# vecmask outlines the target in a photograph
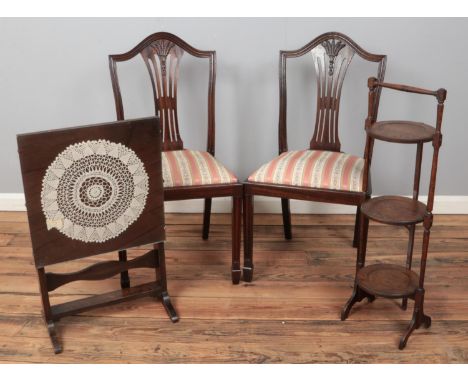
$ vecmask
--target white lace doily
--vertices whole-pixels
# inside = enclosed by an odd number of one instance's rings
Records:
[[[103,242],[116,237],[128,228],[140,215],[145,207],[149,186],[148,177],[143,164],[133,150],[119,143],[115,143],[105,140],[90,140],[69,146],[57,156],[48,168],[42,182],[41,202],[48,229],[56,228],[67,237],[85,242]]]

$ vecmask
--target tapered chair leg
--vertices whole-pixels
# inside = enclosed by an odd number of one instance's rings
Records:
[[[120,278],[121,288],[123,289],[131,287],[130,286],[130,282],[129,275],[128,271],[123,271],[122,273],[121,271]],[[122,250],[118,252],[119,260],[121,262],[126,262],[127,260],[127,254],[126,250]]]
[[[207,198],[205,199],[204,208],[203,225],[203,229],[202,236],[203,240],[207,240],[209,236],[211,209],[212,200],[211,198]]]
[[[253,214],[253,196],[248,194],[244,194],[243,208],[244,228],[244,255],[243,278],[245,282],[251,282],[253,277]]]
[[[290,207],[290,203],[289,199],[285,199],[283,198],[281,199],[282,209],[283,223],[284,231],[284,235],[287,240],[291,240],[292,238],[291,218]]]
[[[240,261],[241,232],[242,197],[233,197],[232,220],[232,266],[231,271],[233,284],[239,284],[241,276]]]
[[[357,248],[359,247],[360,231],[360,217],[361,213],[360,210],[360,206],[358,206],[356,211],[355,224],[354,232],[353,247]]]

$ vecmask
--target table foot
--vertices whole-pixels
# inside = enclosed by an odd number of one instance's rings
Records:
[[[406,331],[403,335],[400,340],[399,347],[400,350],[404,349],[410,336],[414,330],[419,328],[422,324],[425,328],[429,328],[431,325],[431,319],[429,315],[424,314],[423,306],[424,296],[424,291],[418,290],[415,297],[415,305],[412,319]]]
[[[169,317],[173,323],[178,322],[179,318],[175,309],[173,306],[169,296],[167,292],[162,292],[161,296],[163,305]]]
[[[370,304],[372,302],[375,300],[375,296],[368,293],[364,291],[357,286],[356,285],[351,296],[344,306],[341,313],[341,320],[344,321],[349,315],[351,309],[356,302],[360,302],[365,298],[367,298]]]
[[[63,349],[61,344],[58,338],[57,333],[56,326],[54,322],[52,321],[48,321],[47,324],[48,333],[53,347],[54,349],[54,353],[57,354],[62,353]]]

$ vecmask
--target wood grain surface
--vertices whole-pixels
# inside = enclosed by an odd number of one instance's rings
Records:
[[[427,264],[425,310],[433,319],[431,328],[417,331],[411,337],[405,350],[397,350],[398,339],[411,317],[412,300],[406,313],[399,308],[400,300],[378,299],[371,304],[365,302],[357,303],[347,321],[340,322],[340,310],[352,291],[356,252],[352,247],[354,220],[353,215],[291,215],[295,235],[290,242],[283,239],[282,215],[255,215],[255,238],[256,268],[254,282],[232,285],[230,276],[231,246],[230,215],[213,214],[209,241],[200,237],[202,217],[198,214],[168,214],[166,218],[167,230],[166,256],[169,292],[181,320],[174,325],[168,320],[165,311],[149,297],[64,318],[56,326],[65,348],[64,354],[54,355],[41,315],[40,295],[31,250],[26,213],[0,211],[0,257],[2,261],[0,284],[0,362],[105,363],[199,363],[314,363],[467,363],[468,356],[468,215],[435,215]],[[370,223],[367,263],[390,262],[405,264],[407,236],[406,228]],[[64,286],[51,293],[53,303],[59,303],[119,288],[119,275],[106,281],[79,281]],[[50,266],[50,271],[72,272],[101,260],[115,260],[115,253]],[[150,268],[129,271],[134,284],[153,281],[154,273]],[[421,245],[421,227],[416,232],[414,262],[418,264]],[[128,251],[129,260],[146,252],[150,246]]]

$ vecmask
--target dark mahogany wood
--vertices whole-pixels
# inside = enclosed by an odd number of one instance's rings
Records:
[[[291,218],[290,207],[290,203],[289,199],[281,198],[282,208],[283,223],[284,231],[284,235],[287,240],[291,240],[292,238]]]
[[[206,198],[204,202],[204,209],[203,222],[203,226],[202,239],[207,240],[209,236],[210,219],[211,215],[211,211],[212,199],[210,198]]]
[[[342,321],[347,318],[353,305],[365,296],[380,296],[390,298],[399,298],[403,297],[402,308],[406,310],[408,297],[414,300],[413,316],[409,326],[400,340],[399,349],[405,348],[409,337],[413,331],[423,325],[427,328],[431,326],[431,318],[424,313],[424,281],[430,234],[433,221],[433,208],[439,151],[442,140],[441,127],[445,101],[447,92],[444,88],[433,91],[404,85],[384,83],[375,78],[369,78],[368,82],[369,92],[369,109],[366,125],[367,138],[366,145],[366,160],[364,177],[368,178],[370,170],[374,140],[377,139],[394,143],[416,144],[416,160],[412,199],[396,196],[385,196],[372,199],[362,204],[361,209],[361,237],[356,264],[356,274],[353,292],[350,298],[343,308],[341,316]],[[376,122],[376,115],[371,107],[378,92],[384,88],[425,95],[433,95],[437,100],[437,112],[435,129],[425,124],[408,121],[390,121]],[[365,267],[366,248],[369,219],[375,220],[383,223],[401,225],[408,228],[409,236],[406,258],[406,267],[387,264],[378,264]],[[418,201],[423,149],[423,142],[432,142],[433,150],[432,162],[428,196],[426,205]],[[419,275],[411,270],[415,231],[415,225],[422,222],[424,228]]]
[[[361,214],[359,222],[360,226],[359,232],[360,236],[358,254],[357,252],[356,271],[356,276],[360,270],[365,266],[365,262],[367,242],[368,233],[369,219],[364,218]],[[357,302],[361,302],[366,297],[370,303],[375,300],[375,296],[367,292],[358,286],[357,281],[357,277],[355,277],[354,286],[353,291],[351,296],[343,308],[341,314],[341,320],[344,321],[348,316],[353,305]]]
[[[128,52],[120,54],[109,55],[109,64],[116,108],[117,119],[122,121],[125,117],[117,70],[117,63],[127,61],[138,55],[141,56],[148,71],[153,91],[155,113],[161,120],[163,135],[163,151],[180,150],[185,147],[179,132],[177,101],[177,90],[180,64],[184,54],[187,53],[195,57],[208,59],[209,68],[208,91],[208,121],[207,152],[214,156],[215,152],[215,91],[216,69],[216,52],[196,49],[177,36],[166,32],[157,32],[147,37]],[[208,239],[211,213],[211,198],[229,196],[233,198],[233,205],[236,206],[235,198],[242,197],[242,184],[238,183],[164,188],[164,200],[182,200],[204,198],[205,202],[203,220],[202,239]],[[232,281],[237,285],[240,269],[240,242],[232,244]],[[232,227],[233,237],[240,238],[241,227],[240,219],[232,218],[237,225]],[[241,213],[233,208],[233,214]]]
[[[164,240],[165,236],[164,223],[164,203],[163,195],[158,188],[158,179],[162,177],[161,160],[157,144],[148,146],[148,142],[159,141],[154,117],[137,120],[130,120],[117,123],[106,123],[75,128],[57,129],[39,133],[18,134],[18,148],[21,164],[31,236],[35,262],[37,267],[50,265],[63,261],[65,247],[67,259],[71,260],[121,249],[134,247],[155,241]],[[86,243],[75,239],[70,246],[70,240],[56,229],[48,230],[42,209],[41,200],[42,180],[47,168],[53,161],[58,153],[62,152],[68,146],[84,140],[97,140],[107,136],[109,141],[123,144],[138,153],[145,166],[150,182],[150,189],[155,191],[148,193],[147,205],[153,207],[139,217],[138,224],[130,225],[123,236],[101,243]]]
[[[162,288],[160,284],[156,282],[149,282],[151,283],[142,284],[134,287],[122,289],[95,296],[93,296],[56,305],[52,307],[52,313],[55,319],[57,320],[63,317],[84,312],[88,310],[110,305],[131,300],[137,298],[148,296],[160,296],[162,299]],[[170,316],[170,317],[174,322],[174,317]]]
[[[77,272],[69,273],[63,273],[59,274],[55,273],[47,272],[46,276],[48,291],[52,291],[65,284],[79,280],[100,280],[108,278],[122,272],[122,271],[137,268],[154,268],[159,266],[156,260],[154,250],[152,250],[143,255],[140,256],[127,262],[115,261],[107,261],[94,264]]]
[[[357,205],[361,203],[365,200],[366,196],[359,192],[346,191],[312,188],[295,186],[271,184],[263,183],[245,182],[244,186],[246,194],[255,195],[259,195],[292,199],[313,201],[322,202],[329,202],[330,198],[334,199],[334,203],[349,205]]]
[[[128,271],[122,271],[121,274],[121,288],[126,288],[130,287],[130,281]],[[119,261],[125,263],[127,260],[127,254],[126,250],[120,250],[118,253],[119,257]]]
[[[337,32],[329,32],[319,36],[298,50],[280,51],[279,64],[279,126],[278,130],[279,144],[279,154],[288,151],[287,136],[287,79],[286,70],[287,60],[300,57],[310,53],[317,77],[317,99],[315,129],[308,148],[317,150],[340,151],[341,147],[338,132],[338,125],[341,91],[346,72],[351,61],[355,55],[367,61],[378,63],[377,74],[378,78],[383,82],[386,65],[386,56],[367,52],[347,36]],[[257,183],[248,181],[244,182],[244,280],[248,281],[252,280],[253,264],[253,235],[251,231],[253,227],[253,201],[254,195],[261,195],[281,198],[284,227],[284,234],[286,239],[292,239],[289,199],[295,199],[360,206],[364,201],[370,197],[371,189],[370,183],[366,176],[363,192],[348,192],[335,190]],[[372,101],[372,112],[377,114],[379,103],[380,89]],[[359,234],[359,226],[357,218],[355,229],[355,237],[352,245],[357,246]]]
[[[358,284],[363,290],[372,295],[390,298],[396,298],[409,297],[413,296],[418,286],[419,277],[416,273],[402,266],[391,264],[374,264],[360,269],[357,275],[357,280]]]
[[[193,47],[175,35],[163,31],[150,35],[129,51],[122,54],[109,55],[109,64],[114,95],[117,117],[118,121],[125,119],[124,110],[117,71],[117,63],[130,60],[137,55],[141,56],[148,71],[153,91],[155,114],[160,117],[163,140],[163,150],[178,150],[183,149],[183,142],[180,136],[179,130],[177,108],[177,90],[180,64],[184,51],[198,58],[207,58],[209,62],[208,112],[208,130],[207,151],[214,155],[215,151],[214,133],[215,129],[215,90],[216,68],[216,51],[203,51]]]
[[[317,103],[315,129],[310,144],[311,149],[335,151],[340,151],[341,145],[338,134],[338,119],[341,96],[341,90],[347,69],[354,55],[356,55],[365,60],[378,63],[377,77],[383,82],[386,65],[386,56],[367,52],[346,35],[336,32],[328,32],[319,36],[298,50],[280,51],[280,66],[279,70],[280,86],[279,143],[279,154],[288,150],[287,139],[287,82],[286,69],[287,59],[296,58],[303,56],[308,53],[312,54],[317,80]],[[378,109],[380,92],[379,91],[372,106],[373,110],[377,115]]]
[[[387,224],[408,226],[408,225],[422,222],[426,213],[426,206],[425,204],[413,199],[400,196],[381,196],[379,197],[373,198],[365,202],[361,206],[361,213],[372,220]]]
[[[426,124],[408,121],[382,121],[374,123],[371,128],[366,129],[366,131],[372,138],[381,140],[383,141],[399,143],[408,143],[431,142],[435,133],[435,128]]]
[[[253,277],[253,268],[254,270],[252,251],[253,253],[253,195],[249,192],[250,190],[247,185],[244,185],[243,210],[243,219],[244,241],[244,253],[243,276],[243,280],[247,282],[251,282]]]
[[[18,145],[32,245],[34,261],[37,270],[45,322],[56,354],[62,351],[55,322],[64,316],[78,313],[90,309],[149,295],[160,298],[172,321],[177,321],[178,317],[171,305],[167,292],[163,240],[165,240],[163,191],[161,161],[161,136],[157,117],[125,121],[18,135]],[[143,164],[148,177],[148,194],[139,216],[123,231],[115,237],[102,242],[96,241],[84,241],[68,237],[57,229],[48,229],[41,202],[41,188],[44,177],[49,166],[61,152],[71,145],[89,140],[105,140],[123,145],[134,151]],[[102,280],[120,273],[128,278],[128,270],[141,267],[154,268],[156,273],[156,282],[130,288],[122,276],[121,289],[114,292],[51,306],[49,296],[49,292],[71,282],[82,280]],[[119,261],[107,261],[98,263],[76,272],[60,274],[45,271],[45,267],[50,265],[109,252],[119,250]],[[154,243],[156,248],[141,256],[127,261],[125,248]]]

